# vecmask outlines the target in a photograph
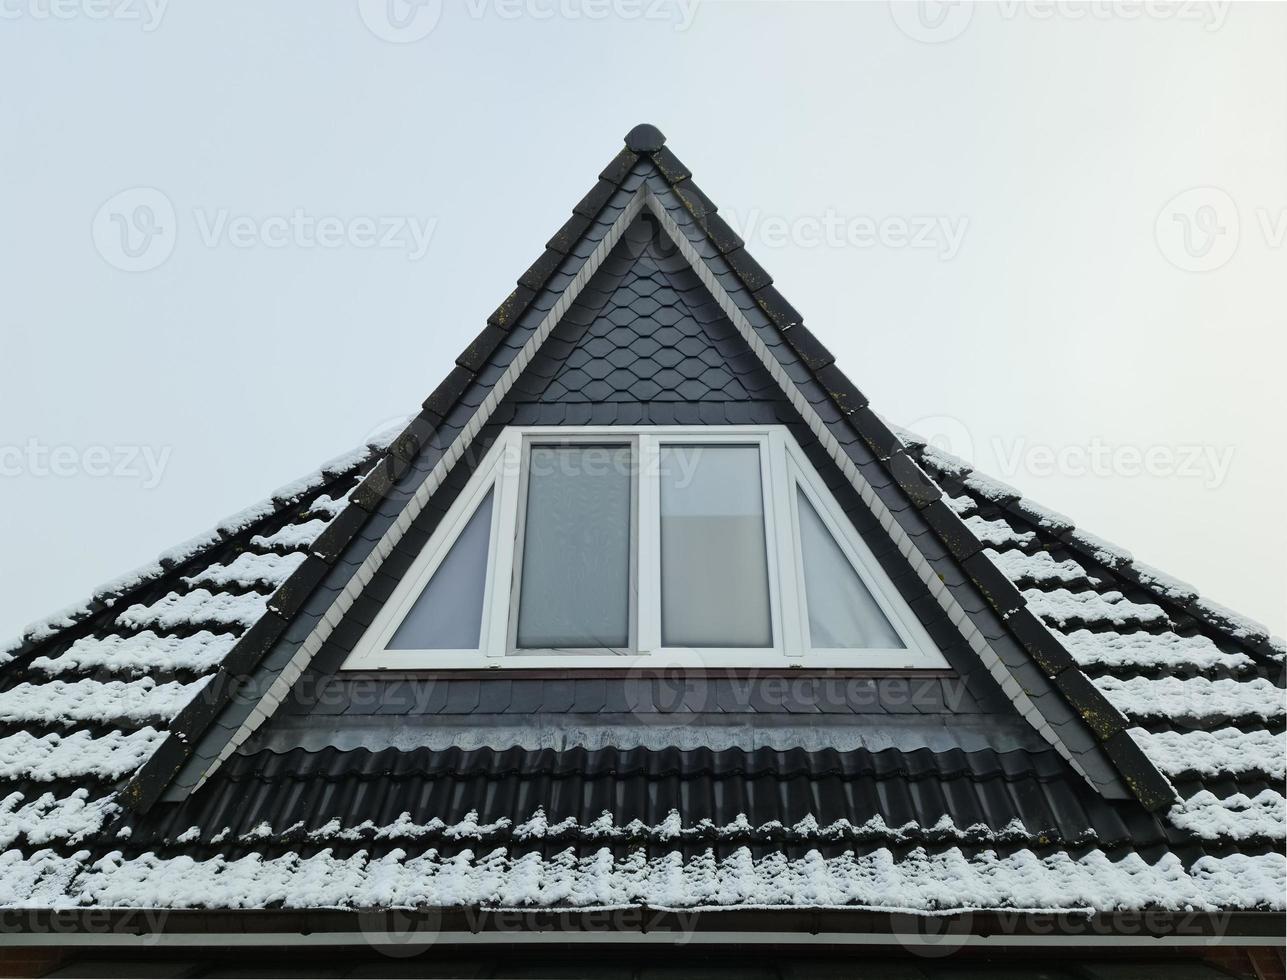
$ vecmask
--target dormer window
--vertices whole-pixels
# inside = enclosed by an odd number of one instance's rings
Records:
[[[515,428],[503,432],[345,664],[348,669],[424,669],[630,666],[649,663],[720,667],[781,666],[904,668],[944,666],[942,657],[786,429],[779,426],[686,428]]]

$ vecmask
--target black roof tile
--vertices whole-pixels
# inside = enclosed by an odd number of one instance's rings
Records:
[[[1146,845],[1166,839],[1158,822],[1127,817],[1120,804],[1107,802],[1074,778],[1054,752],[951,752],[755,750],[496,750],[328,751],[263,752],[230,760],[203,795],[133,825],[132,846],[148,847],[193,825],[202,828],[201,837],[180,849],[198,856],[206,852],[212,834],[227,825],[235,838],[262,824],[278,832],[302,822],[309,831],[335,819],[341,827],[356,827],[376,813],[375,823],[392,823],[401,812],[420,824],[435,816],[452,826],[475,810],[478,824],[521,823],[543,806],[550,825],[569,818],[586,828],[608,810],[619,828],[636,819],[649,827],[659,825],[672,809],[680,809],[686,828],[708,819],[716,827],[730,825],[742,813],[754,828],[774,820],[787,829],[808,815],[824,826],[843,817],[856,827],[878,815],[888,827],[912,826],[912,842],[934,843],[933,829],[945,816],[957,829],[980,825],[999,831],[1015,820],[1058,843],[1097,840],[1103,846]],[[508,830],[500,829],[491,844],[523,845]],[[400,844],[368,838],[360,846],[384,849]],[[437,786],[467,787],[469,792],[438,792]],[[561,848],[578,839],[572,835],[557,844]],[[975,846],[997,846],[984,837]]]

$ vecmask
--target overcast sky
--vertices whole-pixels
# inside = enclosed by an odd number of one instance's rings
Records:
[[[135,0],[1,0],[0,5],[0,356],[0,633],[6,636],[272,491],[417,407],[639,121],[653,122],[881,414],[946,441],[981,467],[1233,608],[1287,631],[1283,361],[1287,295],[1287,8],[1266,5],[1048,4],[1039,8],[689,0],[465,0],[462,4],[229,0],[214,5]]]

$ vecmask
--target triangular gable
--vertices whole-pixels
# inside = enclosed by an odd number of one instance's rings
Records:
[[[1038,860],[1026,849],[1005,858],[1037,889],[1009,881],[986,892],[982,903],[1019,908],[1048,902],[1052,880],[1071,887],[1072,900],[1096,907],[1139,904],[1141,894],[1167,894],[1167,907],[1209,903],[1230,907],[1273,906],[1281,901],[1282,860],[1273,849],[1282,836],[1281,819],[1274,823],[1274,807],[1282,804],[1261,792],[1253,802],[1223,793],[1213,801],[1188,791],[1187,781],[1202,776],[1199,749],[1219,761],[1210,763],[1217,779],[1242,778],[1248,770],[1238,759],[1281,746],[1281,709],[1262,684],[1246,690],[1263,701],[1268,720],[1262,728],[1247,733],[1236,728],[1201,731],[1198,748],[1177,746],[1171,732],[1128,729],[1135,707],[1119,710],[1110,699],[1116,692],[1092,681],[1074,641],[1050,631],[1049,609],[1026,594],[1036,553],[1018,558],[988,553],[962,500],[945,496],[938,481],[947,481],[955,495],[978,486],[982,478],[933,466],[933,478],[919,464],[932,462],[881,423],[755,264],[651,127],[639,127],[628,136],[628,144],[520,284],[461,358],[458,365],[376,467],[354,487],[366,466],[355,458],[350,469],[325,477],[335,482],[319,489],[315,480],[295,489],[234,532],[219,532],[219,545],[166,575],[183,574],[182,584],[163,577],[147,581],[137,610],[125,610],[131,622],[179,623],[181,631],[145,651],[161,670],[182,671],[179,661],[194,654],[186,630],[198,605],[200,621],[235,621],[233,651],[218,652],[217,698],[191,698],[159,748],[118,732],[103,734],[112,768],[96,772],[97,796],[79,793],[60,803],[56,823],[42,800],[8,814],[10,832],[25,836],[31,845],[56,837],[67,849],[97,833],[118,804],[144,809],[163,793],[173,800],[187,799],[194,784],[212,773],[234,789],[217,796],[222,806],[240,807],[245,796],[235,791],[240,779],[264,782],[265,755],[219,768],[275,712],[277,704],[328,641],[357,630],[388,595],[425,541],[416,524],[416,513],[446,505],[461,492],[470,467],[456,465],[491,442],[506,425],[527,424],[543,411],[555,411],[567,425],[628,418],[640,405],[628,399],[573,403],[571,390],[545,399],[564,364],[546,342],[564,343],[563,355],[583,337],[559,334],[579,296],[597,287],[596,275],[642,213],[653,216],[759,365],[751,373],[767,375],[800,421],[801,436],[809,435],[842,477],[842,489],[864,502],[863,514],[878,522],[941,611],[968,640],[976,662],[985,664],[1015,708],[1099,793],[1086,799],[1087,786],[1076,786],[1093,818],[1073,821],[1078,832],[1094,827],[1094,835],[1057,838],[1055,855]],[[1023,819],[1029,830],[967,827],[949,808],[942,813],[947,823],[929,825],[918,811],[919,828],[912,833],[874,819],[860,827],[841,821],[820,827],[812,813],[778,814],[768,829],[751,827],[741,816],[728,826],[683,825],[684,815],[640,814],[646,825],[606,828],[588,818],[555,833],[592,843],[608,833],[633,840],[670,840],[676,833],[693,845],[730,836],[759,846],[784,831],[802,846],[831,848],[823,875],[830,881],[869,881],[888,853],[841,854],[849,845],[974,844],[1045,847],[1050,838],[1034,831],[1044,818]],[[1251,645],[1262,657],[1255,665],[1256,677],[1281,694],[1281,644],[1268,641],[1259,630],[1220,611],[1084,538],[1082,542],[1122,575],[1166,592],[1172,605],[1189,610],[1212,631],[1224,631],[1217,670],[1239,670],[1237,653],[1223,646]],[[122,893],[101,890],[119,864],[102,861],[87,876],[78,856],[18,856],[18,871],[38,879],[19,900],[31,903],[62,901],[67,893],[120,902]],[[458,812],[452,825],[434,829],[405,827],[391,811],[389,828],[454,841],[527,840],[526,847],[541,847],[543,812],[535,812],[527,825],[479,826],[476,813]],[[722,772],[708,753],[676,761],[675,753],[607,752],[590,767],[577,761],[577,774],[600,765],[606,774],[634,766],[665,776],[676,771]],[[345,871],[365,865],[361,855],[332,862],[330,850],[299,861],[290,854],[262,880],[275,901],[288,894],[287,904],[313,901],[272,877],[276,873],[310,879],[323,866]],[[10,693],[15,671],[29,671],[37,655],[53,653],[66,657],[78,631],[104,633],[115,612],[100,621],[83,621],[68,634],[44,633],[20,650],[9,672]],[[472,773],[482,778],[502,774],[515,763],[485,752],[465,760],[430,749],[425,760],[402,760],[414,769],[423,762],[425,772]],[[922,868],[918,851],[900,866],[900,872],[931,882],[932,898],[917,897],[908,907],[942,909],[940,857],[953,875],[966,872],[959,851],[928,857],[933,866]],[[699,857],[683,865],[683,874],[714,884],[711,903],[730,902],[723,882],[746,881],[752,857],[741,851],[721,862],[714,877]],[[1130,844],[1141,840],[1145,849],[1160,849],[1177,827],[1185,844],[1218,832],[1217,857],[1167,850],[1156,866],[1142,862]],[[1024,751],[1030,761],[1021,776],[1033,786],[1065,785],[1065,764]],[[81,750],[80,742],[44,739],[29,765],[47,761],[45,780]],[[193,868],[187,857],[158,859],[150,853],[126,859],[122,879],[130,882],[141,867],[150,875],[169,876],[169,860],[186,873]],[[75,724],[84,704],[71,711],[71,701],[85,702],[82,689],[55,692],[60,703],[44,705],[60,730]],[[1144,812],[1125,796],[1127,790],[1153,810],[1167,805],[1176,795],[1158,767],[1180,782],[1183,803],[1169,813],[1169,824]],[[129,689],[149,705],[177,702],[163,677],[149,676],[146,686]],[[763,884],[768,900],[799,904],[817,902],[812,884],[791,895],[776,878]],[[875,753],[858,768],[904,771],[913,761],[906,752]],[[318,828],[311,841],[366,841],[361,827]],[[523,402],[511,396],[542,358],[549,366],[546,385],[535,385]],[[836,771],[833,759],[798,759],[809,778],[831,779]],[[997,865],[991,851],[967,858],[969,872],[993,880]],[[1107,859],[1101,849],[1077,859],[1060,848],[1093,847],[1095,843],[1129,851],[1123,860]],[[611,892],[623,901],[655,902],[659,895],[643,883],[636,890]],[[674,424],[686,424],[685,412],[702,413],[704,403],[668,402]],[[167,847],[190,840],[189,830],[173,824],[155,839]],[[785,876],[809,875],[817,854],[783,865]],[[758,412],[756,401],[710,399],[706,406]],[[841,904],[885,900],[861,888],[838,895]],[[142,766],[122,793],[101,792],[113,780],[131,771],[141,760]],[[332,904],[366,901],[369,892],[343,887]],[[159,817],[183,821],[187,808],[199,814],[201,798],[194,798],[194,807],[169,808]],[[775,876],[779,854],[773,851],[752,873]],[[462,685],[460,709],[467,714],[481,695]],[[202,874],[220,875],[225,864],[217,857],[198,863]],[[259,826],[244,828],[238,846],[252,846],[262,836]],[[124,646],[99,653],[120,662],[139,653]],[[510,873],[533,870],[530,855],[514,856]],[[669,875],[675,853],[655,858],[657,875]],[[1012,779],[1014,761],[997,756],[994,765]],[[277,827],[283,840],[303,831],[289,820],[290,827]],[[953,807],[972,803],[971,793],[953,794]],[[280,812],[301,821],[307,811],[283,806]],[[380,763],[346,758],[343,765],[373,766],[380,773]],[[781,794],[795,808],[808,804],[806,798]],[[210,848],[222,847],[222,830],[205,841]],[[936,765],[948,765],[959,745],[950,747]],[[778,398],[762,402],[762,411],[778,411]],[[457,900],[475,900],[475,892],[454,892]],[[200,905],[204,884],[194,884],[192,893]],[[1203,651],[1186,650],[1184,655],[1205,662]],[[733,776],[743,773],[743,762],[732,758]],[[438,780],[438,790],[452,791],[451,780]],[[1003,505],[1023,511],[1022,502],[1012,498]],[[1059,521],[1047,513],[1040,520],[1057,527]],[[420,882],[425,868],[407,869]],[[1113,877],[1113,887],[1103,890],[1104,874]],[[1268,770],[1255,769],[1255,778],[1274,776]],[[113,718],[125,718],[128,706],[120,706]],[[1140,822],[1124,826],[1118,819],[1128,816]],[[1208,684],[1234,679],[1199,677]],[[283,761],[270,763],[277,779]],[[84,774],[64,774],[68,779],[85,780]],[[980,770],[966,768],[971,783]],[[1244,832],[1218,830],[1239,824]],[[1145,744],[1154,762],[1139,750]],[[688,891],[680,904],[692,904]],[[282,793],[267,794],[284,803]],[[122,841],[135,822],[122,830]]]
[[[388,529],[314,631],[275,678],[265,678],[265,703],[245,717],[211,763],[190,763],[186,777],[208,774],[266,719],[396,545],[401,536],[541,348],[547,337],[641,211],[648,209],[849,481],[1023,716],[1100,791],[1114,798],[1131,792],[1152,808],[1171,802],[1175,793],[1125,733],[1125,720],[1089,682],[1000,571],[982,553],[982,545],[941,498],[941,492],[841,372],[734,235],[652,127],[636,127],[623,150],[504,303],[394,447],[386,463],[374,471],[353,496],[352,528],[365,522],[367,514],[383,515]],[[589,402],[579,420],[588,422],[597,408]]]

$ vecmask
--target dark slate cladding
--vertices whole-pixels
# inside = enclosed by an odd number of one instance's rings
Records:
[[[378,830],[398,822],[425,825],[436,819],[455,830],[416,830],[414,841],[450,850],[480,846],[556,850],[575,844],[667,843],[667,847],[697,853],[711,846],[762,846],[798,852],[948,844],[968,850],[1051,849],[1093,845],[1105,849],[1146,851],[1169,840],[1160,822],[1137,806],[1106,801],[1080,780],[1068,780],[1066,765],[1052,749],[1032,751],[807,751],[676,749],[502,750],[261,752],[232,760],[222,768],[208,794],[134,824],[127,847],[144,849],[172,840],[194,825],[202,832],[184,843],[185,854],[236,853],[239,843],[264,853],[305,843],[385,852],[408,841]],[[524,836],[513,831],[540,809],[549,827],[571,820],[564,830]],[[606,811],[618,832],[586,831]],[[675,810],[683,829],[657,830]],[[485,829],[460,832],[462,821]],[[811,816],[819,828],[799,828]],[[838,820],[850,825],[823,831]],[[330,823],[328,835],[311,834]]]
[[[815,724],[825,720],[815,716],[937,716],[1006,718],[1009,702],[984,690],[981,699],[957,676],[866,677],[835,674],[819,676],[803,671],[717,671],[701,676],[634,671],[628,673],[582,669],[567,677],[496,676],[454,678],[448,674],[425,677],[395,673],[330,673],[319,663],[315,683],[300,681],[294,697],[279,708],[283,715],[326,715],[329,727],[340,716],[346,721],[391,716],[429,717],[467,713],[475,724],[492,715],[694,715],[753,716],[767,724],[773,716],[802,716]]]
[[[690,404],[773,399],[777,388],[669,238],[661,232],[654,218],[647,213],[637,217],[597,274],[585,298],[575,304],[515,386],[515,399],[554,403],[682,402]]]

